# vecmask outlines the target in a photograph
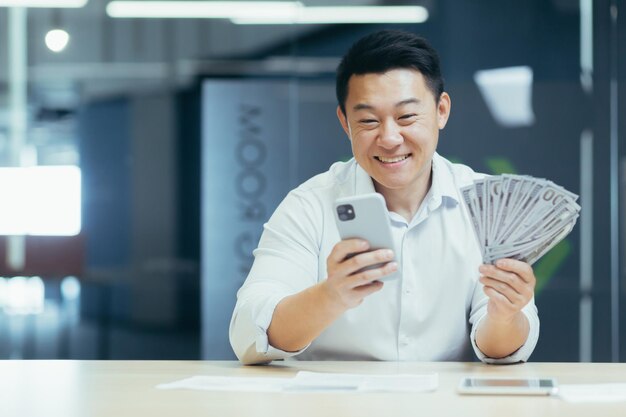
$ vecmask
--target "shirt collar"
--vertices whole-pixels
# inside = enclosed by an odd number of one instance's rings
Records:
[[[356,169],[355,182],[355,195],[358,195],[376,192],[373,182],[373,180],[369,175],[355,160]]]
[[[445,159],[435,152],[432,159],[432,182],[431,187],[426,196],[424,201],[428,206],[431,211],[437,208],[443,204],[452,206],[458,204],[458,191],[455,185],[451,171],[447,169]],[[355,194],[358,195],[376,192],[372,179],[366,171],[355,161],[356,170],[355,181]]]
[[[432,185],[426,197],[428,200],[429,208],[432,210],[442,205],[451,206],[458,204],[458,190],[451,172],[446,165],[446,160],[437,153],[434,153],[432,160]]]

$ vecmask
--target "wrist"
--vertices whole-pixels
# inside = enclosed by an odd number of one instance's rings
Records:
[[[530,328],[529,322],[524,313],[520,311],[507,319],[497,318],[492,317],[489,313],[481,322],[476,332],[475,339],[476,346],[485,356],[495,359],[507,357],[519,349],[524,344],[528,337]]]
[[[522,311],[518,311],[510,315],[497,315],[487,312],[487,317],[493,325],[504,326],[510,326],[515,324],[520,323],[526,319],[524,314]]]
[[[314,287],[317,291],[319,300],[319,306],[333,316],[337,317],[344,313],[349,307],[345,304],[340,296],[329,283],[327,279]]]

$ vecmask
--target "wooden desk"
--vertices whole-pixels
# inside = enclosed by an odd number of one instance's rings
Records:
[[[0,361],[0,417],[96,417],[100,416],[123,417],[197,416],[210,417],[244,416],[259,417],[317,417],[420,416],[489,417],[541,416],[594,417],[626,416],[626,403],[573,405],[552,397],[530,397],[460,396],[455,392],[460,379],[464,375],[481,375],[555,377],[561,383],[626,382],[626,364],[533,363],[504,366],[493,366],[474,363],[324,362],[279,362],[270,366],[244,367],[235,362],[221,361]],[[197,375],[255,376],[292,377],[300,370],[331,372],[390,374],[439,372],[439,389],[433,393],[381,393],[369,394],[347,393],[224,393],[182,390],[156,390],[155,385]]]

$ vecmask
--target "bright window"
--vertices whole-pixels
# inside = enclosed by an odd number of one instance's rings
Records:
[[[0,235],[44,235],[67,236],[79,234],[81,227],[81,170],[76,166],[38,166],[35,167],[0,168]]]

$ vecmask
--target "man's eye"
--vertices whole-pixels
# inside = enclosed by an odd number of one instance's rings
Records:
[[[417,116],[416,115],[416,114],[405,114],[400,117],[400,119],[406,119],[404,120],[409,119]]]
[[[374,119],[363,119],[359,121],[361,122],[359,123],[368,124],[372,124],[378,122]]]

